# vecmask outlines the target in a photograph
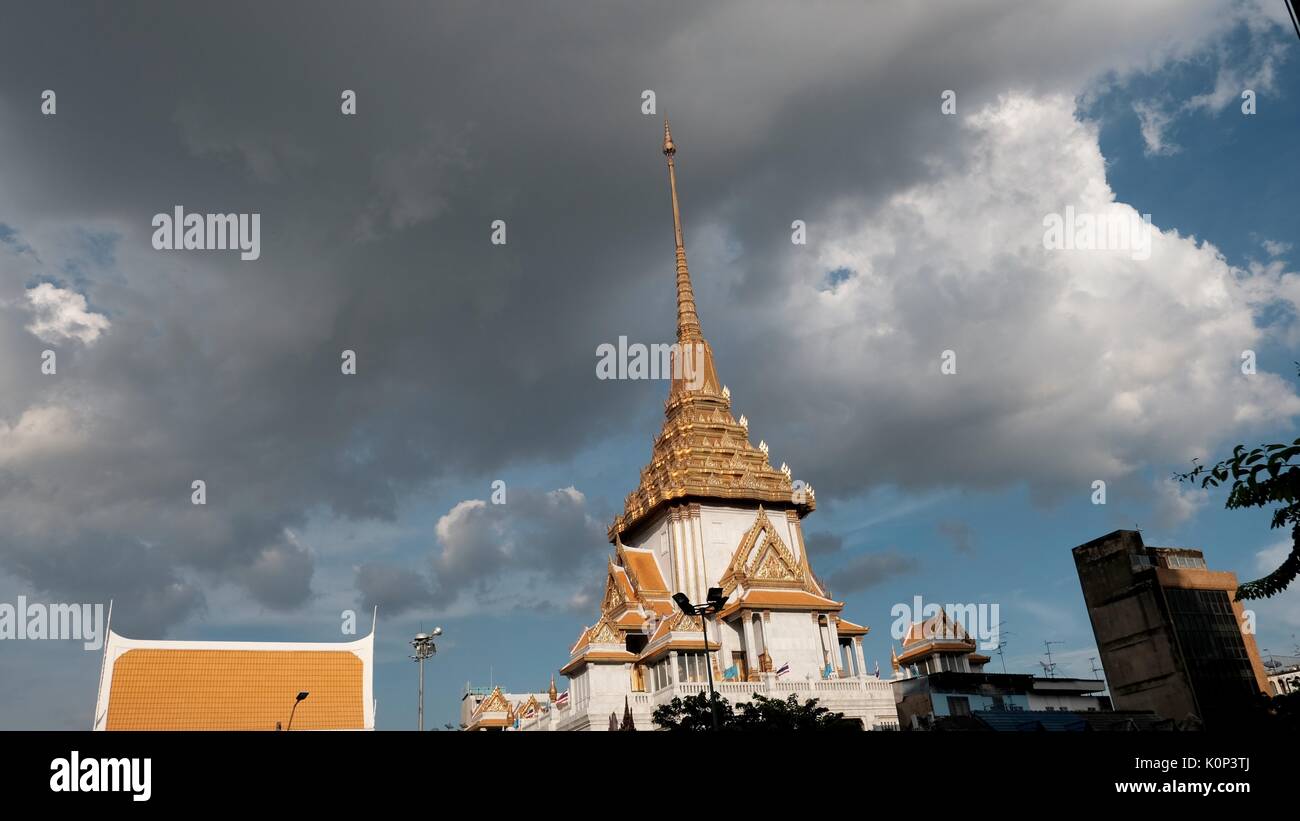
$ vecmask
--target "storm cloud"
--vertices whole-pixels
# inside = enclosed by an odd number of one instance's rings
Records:
[[[569,463],[618,437],[654,431],[663,385],[595,380],[594,349],[616,339],[672,341],[672,253],[660,143],[662,113],[673,116],[687,239],[703,326],[740,413],[826,499],[849,498],[876,483],[986,487],[1026,481],[1045,497],[1096,475],[1121,475],[1146,459],[1189,458],[1234,424],[1300,410],[1286,381],[1261,373],[1239,411],[1189,401],[1230,379],[1233,353],[1259,339],[1252,313],[1275,297],[1286,272],[1243,276],[1209,247],[1167,230],[1156,242],[1171,282],[1116,258],[1100,266],[1046,255],[1036,235],[1042,215],[1076,201],[1110,202],[1095,128],[1077,117],[1074,101],[1099,77],[1111,82],[1206,48],[1256,10],[1210,2],[1101,3],[1037,9],[1033,38],[1009,1],[928,6],[758,3],[569,5],[228,3],[212,6],[29,4],[7,10],[0,48],[0,570],[55,595],[115,598],[122,623],[157,633],[201,611],[210,590],[234,585],[256,606],[289,611],[319,596],[319,559],[291,535],[321,517],[391,522],[418,489],[480,486],[506,470]],[[501,510],[467,492],[440,514],[423,566],[357,556],[351,580],[364,598],[402,609],[424,598],[450,609],[474,600],[540,608],[599,582],[607,515],[576,489],[518,494]],[[195,213],[260,213],[262,255],[153,250],[150,218],[180,205]],[[907,564],[861,560],[836,575],[851,590]],[[938,355],[958,350],[958,376],[939,382]],[[958,116],[940,114],[939,93],[958,88]],[[609,495],[630,491],[638,465],[627,465]],[[41,115],[39,90],[58,92],[57,115]],[[808,222],[808,246],[789,243],[794,219]],[[340,114],[342,90],[357,91],[358,115]],[[493,220],[508,224],[508,244],[490,243]],[[657,114],[641,114],[643,90],[657,92]],[[206,482],[206,505],[191,504],[193,481]],[[40,371],[45,349],[57,353],[57,374]],[[341,373],[343,351],[356,352],[357,374]],[[1187,339],[1174,331],[1215,316]]]

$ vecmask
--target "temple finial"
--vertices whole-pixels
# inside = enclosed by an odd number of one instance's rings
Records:
[[[677,339],[679,343],[704,341],[699,322],[685,253],[678,199],[675,180],[675,156],[677,148],[673,139],[667,117],[665,117],[663,152],[667,158],[673,213],[676,250],[676,269],[678,318]]]

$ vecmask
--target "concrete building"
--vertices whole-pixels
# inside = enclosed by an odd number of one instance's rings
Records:
[[[977,652],[977,644],[958,623],[951,620],[944,610],[931,618],[912,624],[903,639],[902,653],[893,653],[892,661],[895,676],[892,682],[901,726],[906,729],[930,729],[946,719],[971,718],[983,713],[1012,712],[1027,714],[1065,712],[1097,712],[1110,710],[1110,700],[1102,694],[1107,685],[1101,680],[1064,678],[1044,678],[1026,674],[985,673],[988,657]]]
[[[1072,549],[1077,570],[1114,705],[1118,710],[1149,710],[1187,726],[1231,726],[1234,716],[1246,709],[1259,694],[1270,692],[1253,636],[1242,632],[1244,618],[1241,604],[1234,599],[1238,581],[1233,573],[1208,570],[1202,551],[1192,549],[1147,547],[1138,531],[1119,530]]]

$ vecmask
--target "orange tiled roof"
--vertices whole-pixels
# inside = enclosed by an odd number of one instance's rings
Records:
[[[745,595],[722,610],[719,616],[724,618],[741,609],[838,610],[843,607],[843,603],[800,590],[776,590],[759,588],[747,591]]]
[[[641,664],[649,663],[661,657],[666,653],[673,650],[686,651],[705,651],[705,642],[702,634],[692,637],[677,637],[656,646],[648,646],[637,659]],[[708,651],[713,652],[719,651],[722,647],[717,640],[711,636],[708,642]]]
[[[615,651],[589,650],[572,658],[559,672],[563,675],[567,675],[587,663],[592,662],[626,663],[636,661],[637,655],[627,651]]]
[[[632,630],[639,629],[645,621],[645,617],[634,611],[629,610],[613,622],[620,628],[626,630]]]
[[[868,635],[870,628],[856,624],[841,617],[836,620],[836,629],[838,634],[842,636],[851,636]]]
[[[667,586],[652,551],[635,548],[630,548],[620,545],[622,558],[628,570],[637,583],[641,595],[651,595],[658,594],[668,596]]]
[[[371,669],[373,635],[351,643],[301,643],[141,641],[124,638],[110,631],[106,640],[104,666],[95,718],[95,729],[120,730],[274,730],[278,722],[287,727],[292,713],[292,730],[373,729]],[[294,708],[296,694],[305,691],[310,694]]]
[[[107,730],[274,730],[277,721],[287,724],[296,693],[307,691],[310,695],[293,710],[293,729],[359,729],[363,727],[362,660],[348,651],[277,651],[133,649],[117,659],[110,691]]]
[[[913,622],[909,627],[902,641],[904,649],[918,642],[934,639],[963,642],[961,641],[971,641],[965,631],[959,623],[949,618],[945,610],[940,610],[938,613],[920,622]]]
[[[923,645],[914,645],[906,649],[897,658],[900,664],[906,664],[937,652],[970,652],[974,646],[974,642],[954,641],[944,641],[940,640]]]

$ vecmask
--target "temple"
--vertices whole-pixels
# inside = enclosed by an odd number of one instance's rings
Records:
[[[766,443],[751,444],[746,416],[733,417],[730,391],[719,381],[710,345],[703,334],[685,251],[675,169],[676,146],[666,119],[662,152],[666,157],[675,238],[676,344],[663,428],[653,443],[650,461],[607,533],[612,546],[599,618],[578,635],[560,672],[570,683],[563,698],[522,708],[497,691],[472,723],[522,729],[605,730],[629,717],[639,729],[650,729],[655,706],[706,690],[709,663],[721,695],[736,704],[754,696],[811,698],[869,729],[897,728],[897,714],[891,686],[866,670],[861,643],[869,628],[846,619],[838,602],[812,572],[801,523],[816,507],[812,486],[793,481],[790,467],[772,468]],[[701,603],[711,587],[721,587],[726,605],[705,623],[678,610],[671,597],[678,591]]]

